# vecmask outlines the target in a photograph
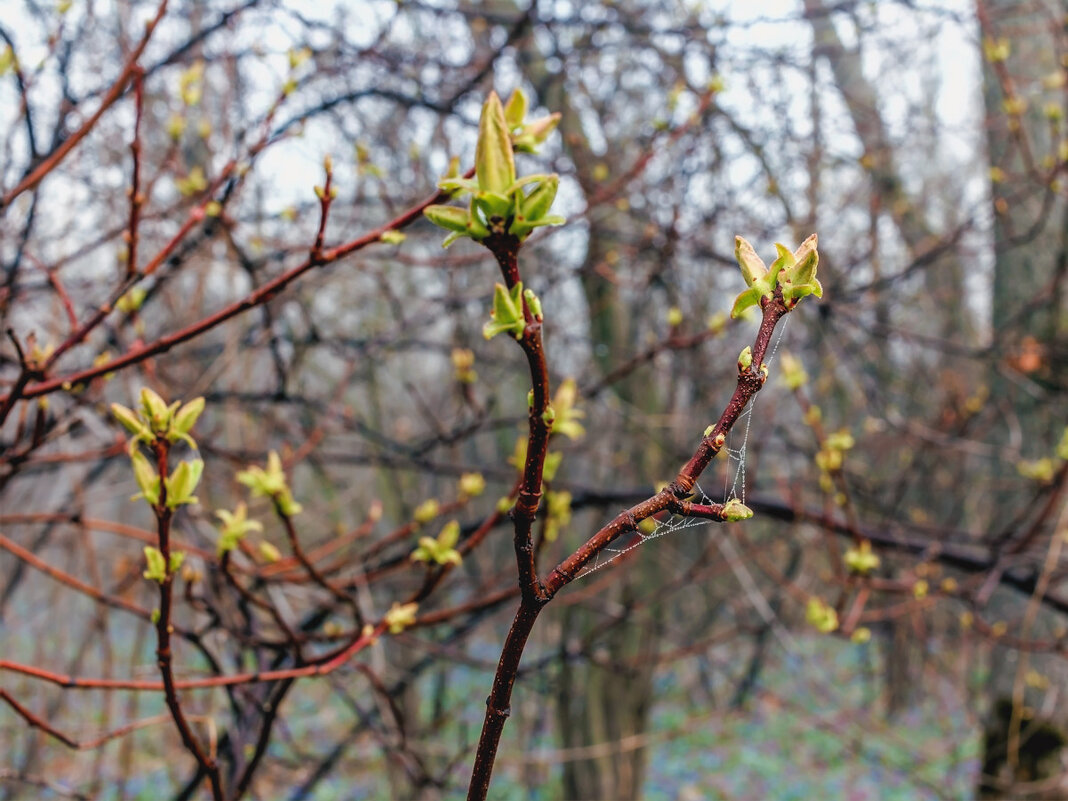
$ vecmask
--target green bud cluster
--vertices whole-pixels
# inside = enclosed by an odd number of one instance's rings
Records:
[[[133,435],[128,444],[128,451],[132,467],[140,492],[134,499],[143,498],[152,507],[159,507],[161,495],[161,478],[156,468],[140,448],[142,444],[149,446],[164,444],[168,447],[178,441],[183,441],[195,451],[198,446],[189,433],[205,407],[205,400],[201,397],[183,404],[179,400],[169,405],[150,388],[142,388],[140,402],[136,411],[119,404],[111,404],[112,415]],[[199,501],[193,494],[203,473],[204,463],[200,458],[180,462],[162,484],[166,491],[165,506],[171,510],[186,504],[194,504]]]
[[[836,610],[818,597],[811,597],[806,606],[806,621],[822,633],[830,633],[836,630],[839,625],[838,616]]]
[[[492,310],[490,314],[491,318],[483,327],[483,335],[487,340],[506,332],[518,340],[522,337],[526,324],[523,308],[523,282],[518,282],[510,289],[499,283],[495,284]]]
[[[283,470],[280,458],[275,450],[269,453],[266,469],[253,464],[246,470],[239,472],[236,477],[239,483],[249,487],[253,497],[261,496],[271,498],[280,513],[289,517],[294,516],[302,511],[302,506],[294,500]]]
[[[790,390],[797,390],[806,384],[808,380],[808,376],[800,359],[792,354],[788,353],[783,353],[781,358],[782,374],[783,381]]]
[[[413,519],[416,524],[421,525],[427,523],[436,517],[440,512],[440,505],[437,499],[431,498],[424,501],[416,507],[413,513]]]
[[[143,550],[145,555],[147,568],[143,573],[144,578],[163,584],[169,574],[173,575],[179,570],[185,559],[185,553],[180,551],[174,551],[170,553],[169,565],[167,564],[162,552],[157,548],[150,546],[145,546]]]
[[[578,392],[577,384],[573,378],[568,378],[563,381],[558,388],[550,407],[554,412],[554,418],[551,424],[551,429],[553,433],[562,435],[574,440],[581,438],[585,432],[583,425],[579,422],[586,414],[576,407]]]
[[[854,447],[855,439],[847,429],[831,433],[827,436],[822,448],[817,452],[815,459],[817,466],[822,473],[831,473],[841,470],[844,459],[844,453]]]
[[[437,538],[421,537],[418,546],[409,557],[413,561],[420,561],[442,565],[452,564],[459,565],[462,561],[462,555],[455,549],[460,533],[460,526],[458,521],[452,520],[443,527]]]
[[[479,473],[474,472],[462,474],[459,483],[459,493],[462,498],[473,498],[479,496],[484,492],[486,485],[485,478]]]
[[[561,530],[570,524],[572,512],[571,507],[572,495],[569,491],[547,491],[545,495],[546,505],[546,516],[545,539],[549,542],[555,541],[558,537]]]
[[[844,555],[844,562],[851,572],[861,575],[867,575],[877,568],[881,562],[879,556],[873,552],[870,541],[862,540],[858,546],[849,548]]]
[[[735,254],[748,288],[737,297],[731,311],[731,317],[737,318],[751,307],[759,305],[762,299],[773,297],[776,287],[781,287],[784,303],[788,309],[793,309],[801,298],[811,294],[821,298],[824,290],[816,277],[818,263],[817,234],[812,234],[792,253],[783,245],[776,243],[777,257],[769,269],[745,238],[736,237]]]
[[[244,502],[240,502],[233,512],[221,509],[216,511],[216,515],[221,521],[219,540],[217,544],[218,555],[220,556],[235,549],[239,541],[250,531],[263,532],[263,527],[261,523],[247,518],[247,507]]]
[[[479,242],[494,233],[507,233],[523,240],[537,227],[564,223],[563,217],[548,214],[560,185],[557,174],[537,174],[517,178],[514,155],[516,151],[532,153],[544,142],[557,125],[561,115],[555,114],[524,123],[527,106],[525,95],[517,88],[504,106],[495,92],[491,93],[482,108],[476,152],[475,180],[461,178],[455,165],[438,186],[456,196],[471,195],[468,209],[445,205],[430,205],[423,214],[432,222],[450,232],[442,244],[445,248],[464,236]]]
[[[751,509],[747,506],[738,498],[731,498],[724,506],[721,514],[724,521],[729,522],[736,522],[752,518],[754,513]]]
[[[390,609],[388,610],[383,619],[388,629],[391,634],[399,634],[415,623],[418,609],[418,604],[414,602],[403,604],[393,603]]]

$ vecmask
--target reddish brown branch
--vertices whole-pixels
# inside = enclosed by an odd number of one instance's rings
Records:
[[[27,358],[20,342],[12,329],[8,328],[5,333],[14,346],[20,367],[19,374],[12,389],[0,404],[0,427],[2,427],[7,418],[26,385],[34,378],[42,375],[41,370],[31,363]]]
[[[250,672],[199,679],[175,680],[173,686],[175,690],[198,689],[208,689],[326,675],[341,667],[355,654],[378,639],[388,627],[381,621],[376,627],[363,631],[349,644],[316,660],[310,664],[296,668]],[[64,688],[90,690],[126,690],[144,692],[159,692],[165,689],[162,681],[91,678],[79,678],[8,660],[0,660],[0,671],[7,671],[35,678]]]
[[[144,33],[137,46],[127,60],[122,72],[102,99],[98,108],[83,124],[80,128],[64,140],[56,149],[13,188],[4,194],[0,200],[0,209],[5,208],[17,197],[24,192],[33,188],[46,176],[60,164],[63,160],[95,126],[104,113],[123,95],[127,86],[139,70],[138,62],[153,33],[165,12],[168,0],[162,0],[153,19],[146,24]]]
[[[528,413],[528,442],[519,493],[512,513],[514,525],[514,548],[517,561],[520,589],[524,598],[532,601],[542,599],[544,594],[537,573],[535,552],[531,531],[540,504],[543,469],[548,447],[550,428],[546,420],[550,391],[548,368],[542,343],[540,318],[535,318],[523,297],[523,311],[527,323],[519,339],[519,344],[527,359],[531,377],[531,397]],[[494,233],[482,242],[496,257],[507,287],[511,289],[520,282],[518,263],[519,239],[511,234]]]
[[[137,347],[103,364],[30,385],[24,389],[17,385],[0,403],[6,406],[19,399],[27,399],[52,393],[68,385],[83,383],[108,373],[117,371],[169,350],[177,345],[190,340],[226,321],[273,298],[295,280],[314,268],[332,263],[350,254],[381,240],[382,233],[405,227],[421,217],[425,207],[449,198],[446,192],[437,192],[385,224],[347,243],[323,251],[319,260],[309,259],[264,284],[242,299],[198,321],[148,344]]]
[[[66,735],[21,704],[7,692],[0,688],[0,699],[6,703],[33,728],[37,728],[72,749],[81,751],[88,750],[93,750],[133,732],[150,726],[157,725],[170,719],[169,715],[159,715],[129,723],[90,740],[80,741]]]
[[[151,620],[151,612],[122,598],[110,595],[49,564],[32,553],[0,533],[0,548],[6,550],[32,567],[44,573],[62,584],[82,593],[100,603],[129,612],[146,621]]]
[[[153,444],[159,478],[159,498],[153,509],[157,519],[158,543],[164,566],[165,575],[159,585],[160,606],[156,620],[157,644],[157,663],[163,683],[166,703],[183,743],[208,777],[215,801],[223,801],[224,795],[220,770],[214,758],[205,752],[192,730],[183,710],[176,690],[173,669],[173,657],[170,641],[174,574],[171,569],[170,529],[172,510],[167,504],[167,487],[169,443],[164,437],[158,437]]]
[[[328,592],[336,599],[352,608],[358,624],[363,622],[354,598],[330,582],[314,565],[308,558],[302,548],[291,516],[284,512],[276,499],[275,504],[276,513],[283,523],[289,543],[295,557],[313,581]]]
[[[133,137],[130,147],[132,162],[132,168],[130,192],[130,209],[128,229],[126,233],[127,245],[127,278],[133,278],[137,273],[137,247],[139,236],[139,224],[141,209],[145,201],[140,185],[141,151],[140,131],[143,114],[144,100],[143,86],[144,70],[137,66],[134,77],[135,115]]]
[[[777,323],[788,311],[782,300],[780,289],[773,298],[762,302],[763,312],[761,323],[752,350],[752,367],[740,371],[736,389],[716,424],[702,440],[694,455],[670,485],[657,494],[621,513],[554,568],[536,594],[523,593],[520,604],[509,630],[496,671],[477,750],[468,793],[468,801],[485,801],[498,746],[510,709],[510,698],[526,642],[542,608],[587,565],[620,535],[635,529],[640,521],[666,510],[683,510],[681,499],[689,494],[701,474],[722,447],[726,437],[748,403],[763,386],[765,375],[760,369]],[[714,517],[715,507],[698,505],[695,509],[705,517]],[[517,558],[520,545],[517,533]],[[520,559],[520,574],[525,569]]]

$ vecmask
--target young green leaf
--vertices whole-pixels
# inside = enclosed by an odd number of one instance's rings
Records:
[[[399,634],[415,622],[418,604],[413,602],[404,604],[394,603],[384,616],[384,620],[390,633],[395,634]]]
[[[523,293],[523,297],[530,312],[537,321],[543,321],[543,312],[540,300],[534,292],[530,289],[525,289]]]
[[[751,287],[766,276],[768,269],[749,242],[740,236],[736,236],[735,256],[741,268],[742,275],[747,287]]]
[[[169,567],[169,571],[172,575],[178,572],[185,559],[186,554],[182,551],[172,551],[170,554]]]
[[[515,180],[515,166],[512,145],[502,105],[499,98],[495,92],[491,92],[482,109],[479,127],[479,133],[476,149],[476,171],[479,187],[483,192],[505,195]]]
[[[559,177],[554,174],[543,176],[531,176],[519,183],[529,183],[531,178],[538,178],[537,183],[529,194],[524,195],[521,189],[516,188],[517,206],[513,220],[509,230],[514,235],[524,239],[536,227],[562,224],[566,220],[558,215],[548,215],[559,189]]]
[[[522,309],[522,282],[518,282],[510,291],[499,283],[495,284],[493,307],[490,320],[483,326],[483,336],[488,340],[501,333],[508,332],[517,339],[521,337],[526,324]]]
[[[198,484],[204,468],[204,462],[200,458],[189,461],[182,460],[166,481],[167,495],[166,504],[168,508],[176,508],[181,505],[198,503],[198,499],[192,494]]]
[[[579,422],[584,416],[584,412],[577,408],[578,389],[574,378],[568,378],[561,383],[554,397],[552,405],[556,413],[556,417],[552,427],[553,432],[575,440],[583,436],[585,432],[583,425]]]
[[[147,568],[143,573],[144,578],[162,583],[166,580],[167,575],[166,562],[162,553],[159,549],[151,546],[145,546],[143,550],[146,558]]]
[[[116,403],[112,403],[111,408],[112,414],[127,430],[138,438],[148,441],[152,439],[151,432],[141,419],[131,410],[126,407]]]
[[[783,287],[783,296],[786,307],[792,309],[804,297],[810,295],[822,298],[823,288],[816,276],[819,257],[817,249],[818,239],[817,234],[811,234],[790,257],[788,265],[779,280]]]
[[[169,408],[166,403],[158,394],[148,387],[143,387],[140,394],[141,408],[144,417],[148,422],[153,431],[161,433],[167,430],[173,412],[173,407]]]
[[[471,498],[479,496],[484,492],[486,485],[485,478],[479,473],[466,473],[461,476],[459,483],[459,487],[460,495],[466,498]]]
[[[426,207],[423,214],[434,224],[445,229],[466,234],[468,230],[469,216],[466,211],[458,207],[437,204]]]
[[[524,94],[520,88],[516,88],[512,93],[504,107],[505,120],[510,131],[522,126],[527,110],[527,100]]]
[[[722,512],[722,519],[728,522],[736,522],[748,519],[753,517],[753,511],[748,507],[738,498],[731,498],[724,506]]]
[[[531,121],[523,126],[513,140],[516,151],[533,154],[537,152],[537,148],[544,143],[552,132],[557,126],[561,118],[561,114],[557,112],[550,115]]]
[[[226,510],[217,510],[216,515],[221,521],[220,536],[217,546],[217,550],[220,557],[225,553],[233,550],[241,539],[250,531],[262,532],[263,528],[262,524],[257,521],[247,519],[247,507],[244,502],[240,502],[232,513]]]
[[[737,319],[748,309],[759,304],[761,298],[763,294],[759,285],[749,288],[738,295],[731,309],[730,316],[733,319]]]
[[[862,540],[857,547],[851,547],[844,555],[844,561],[847,567],[853,572],[860,575],[868,575],[880,565],[880,557],[872,551],[871,542],[867,540]]]
[[[205,401],[204,397],[198,397],[181,406],[174,415],[167,438],[172,442],[180,439],[186,440],[194,448],[195,444],[189,436],[190,431],[205,408]]]
[[[138,450],[133,449],[130,456],[135,478],[141,491],[135,498],[143,497],[149,505],[155,506],[159,503],[160,477],[145,455]]]

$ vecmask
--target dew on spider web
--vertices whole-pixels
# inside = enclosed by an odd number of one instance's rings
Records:
[[[723,450],[727,460],[724,472],[724,485],[720,504],[736,498],[745,504],[746,482],[747,450],[756,396],[749,402],[730,432]],[[663,520],[654,520],[655,526],[651,532],[635,531],[622,536],[596,556],[593,563],[576,576],[577,580],[601,569],[646,543],[685,529],[712,523],[705,518],[694,518],[678,515],[671,515]],[[769,367],[778,351],[788,317],[780,327],[765,362]],[[691,500],[706,505],[716,503],[697,482]]]
[[[707,519],[690,517],[679,515],[671,515],[662,520],[655,520],[655,526],[651,532],[636,531],[623,535],[614,543],[599,553],[592,564],[577,576],[576,580],[607,566],[624,555],[649,542],[680,531],[712,523]],[[700,504],[709,505],[716,502],[704,491],[699,482],[695,485],[692,500]]]

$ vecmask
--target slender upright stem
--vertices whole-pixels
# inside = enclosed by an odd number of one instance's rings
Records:
[[[544,591],[538,578],[532,535],[533,522],[540,504],[543,473],[551,428],[546,415],[550,401],[550,385],[547,362],[542,341],[542,320],[535,317],[524,297],[522,301],[526,326],[517,340],[527,359],[531,377],[532,392],[528,414],[528,438],[526,458],[516,504],[512,514],[514,526],[514,544],[522,596],[532,601],[544,601]],[[507,287],[511,289],[520,282],[518,263],[519,239],[509,234],[494,233],[482,242],[496,257]]]
[[[157,665],[163,682],[166,703],[180,735],[183,743],[209,778],[214,801],[224,801],[225,797],[219,768],[214,758],[205,752],[194,734],[182,709],[173,674],[173,657],[170,641],[174,575],[171,570],[170,528],[173,511],[167,504],[166,478],[168,474],[168,460],[169,444],[165,439],[157,438],[153,444],[160,481],[159,498],[154,510],[157,519],[158,545],[163,558],[165,577],[160,583],[159,615],[156,622],[157,642]]]
[[[641,521],[664,510],[689,511],[710,519],[723,512],[723,507],[684,504],[680,500],[689,494],[703,471],[723,446],[727,434],[741,415],[746,405],[763,386],[767,374],[760,369],[777,323],[788,311],[782,300],[781,290],[776,290],[775,296],[762,303],[763,316],[752,350],[752,366],[740,371],[735,390],[717,422],[703,438],[694,455],[682,468],[674,481],[659,493],[619,514],[553,569],[544,582],[538,582],[531,555],[529,564],[523,547],[529,542],[529,525],[526,539],[521,542],[519,504],[516,508],[516,549],[522,594],[520,604],[507,635],[487,702],[487,710],[477,749],[467,801],[482,801],[486,799],[500,739],[510,711],[511,695],[525,646],[539,614],[557,592],[577,577],[582,569],[618,537],[627,532],[635,530]],[[528,593],[523,582],[530,580],[531,573],[534,581]],[[531,440],[533,445],[534,431],[532,423]]]

